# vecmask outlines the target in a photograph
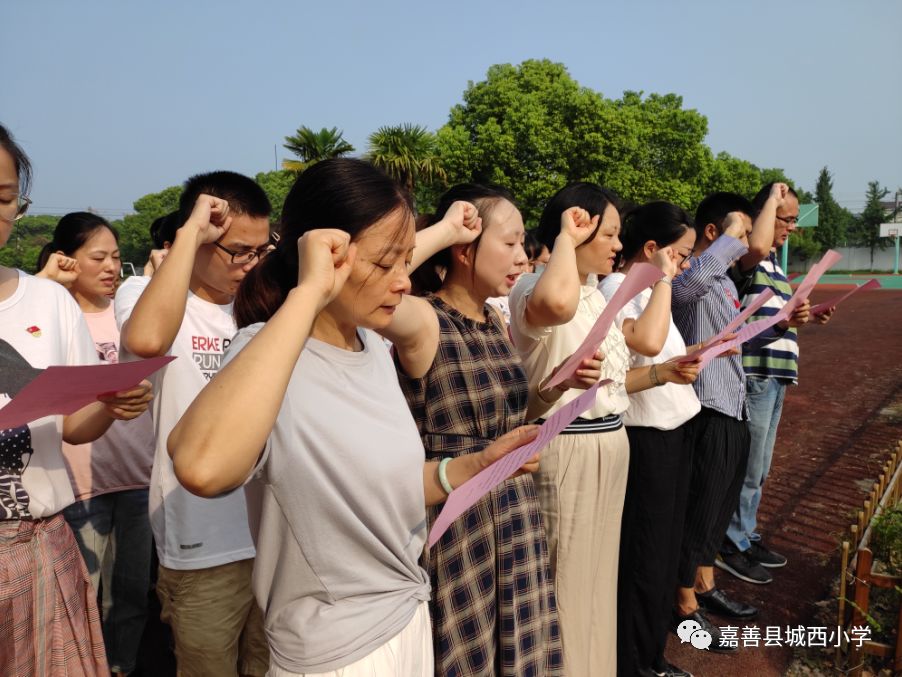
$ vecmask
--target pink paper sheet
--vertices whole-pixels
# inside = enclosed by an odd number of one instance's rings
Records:
[[[688,354],[678,362],[684,363],[692,361],[704,353],[715,344],[720,342],[727,334],[731,333],[741,326],[744,322],[767,302],[767,301],[775,295],[772,289],[767,289],[756,298],[754,302],[750,305],[731,322],[719,333],[706,341],[702,347]]]
[[[575,373],[582,361],[592,357],[606,337],[619,311],[639,293],[643,290],[664,277],[663,273],[653,265],[639,262],[631,267],[624,280],[592,327],[581,345],[564,363],[552,379],[548,381],[545,388],[552,388],[566,380]]]
[[[446,501],[429,534],[428,546],[432,547],[455,519],[462,514],[496,486],[514,474],[531,457],[546,446],[550,440],[562,431],[576,418],[594,404],[598,388],[612,382],[608,379],[597,383],[549,417],[542,425],[535,440],[512,451],[451,492]]]
[[[84,366],[50,366],[29,383],[9,402],[0,411],[0,430],[14,428],[50,415],[70,414],[95,401],[102,394],[128,390],[176,358],[171,356],[163,356],[132,362]]]
[[[811,268],[791,298],[784,306],[778,314],[781,320],[789,318],[798,306],[800,306],[808,297],[822,275],[843,257],[843,256],[834,250],[829,250],[824,255],[820,261]]]
[[[812,267],[789,301],[775,315],[757,320],[744,326],[737,334],[735,338],[723,343],[711,345],[703,350],[694,352],[692,357],[700,357],[700,369],[702,369],[713,359],[727,351],[753,338],[772,326],[785,319],[789,318],[797,307],[803,303],[824,273],[843,257],[835,250],[828,250],[820,261]]]
[[[867,282],[843,294],[828,301],[824,302],[812,307],[810,311],[812,315],[820,315],[825,313],[832,307],[836,306],[857,292],[863,290],[877,288],[881,286],[877,279],[872,279]]]

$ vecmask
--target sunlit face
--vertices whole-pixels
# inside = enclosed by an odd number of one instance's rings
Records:
[[[373,224],[361,233],[355,241],[357,251],[354,265],[347,281],[337,296],[329,306],[330,313],[342,321],[360,327],[377,330],[387,327],[392,321],[394,314],[404,295],[410,292],[411,286],[408,270],[415,243],[415,224],[413,216],[405,210],[399,209]]]
[[[521,274],[526,270],[527,256],[523,246],[525,235],[525,229],[520,211],[508,200],[500,200],[492,207],[490,215],[481,235],[474,263],[475,269],[473,279],[476,293],[487,298],[502,296],[507,296]]]
[[[785,243],[789,236],[796,228],[800,210],[798,199],[790,193],[786,197],[784,204],[777,208],[774,232],[774,247],[780,247]]]
[[[619,212],[610,203],[605,209],[597,233],[593,239],[577,248],[577,261],[580,274],[585,275],[592,273],[604,276],[613,272],[617,252],[623,248],[619,238],[621,223]]]
[[[214,294],[226,297],[234,297],[240,283],[251,269],[258,263],[259,257],[243,264],[231,262],[231,255],[213,244],[202,245],[195,258],[194,276],[205,288]],[[259,251],[270,242],[270,225],[267,217],[254,217],[244,214],[232,216],[231,226],[218,243],[231,251],[240,252],[254,249]]]
[[[19,183],[14,161],[11,155],[0,146],[0,248],[5,246],[12,230],[14,218],[17,212],[17,200],[19,188]]]
[[[111,230],[103,225],[95,230],[85,243],[71,255],[78,263],[80,272],[70,291],[89,298],[96,298],[114,295],[116,281],[120,275],[121,265],[120,254],[118,244]]]

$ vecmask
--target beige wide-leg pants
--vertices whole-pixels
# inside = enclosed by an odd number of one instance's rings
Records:
[[[593,677],[616,674],[616,625],[618,564],[621,521],[629,467],[629,446],[625,428],[612,432],[558,435],[541,454],[540,469],[534,477],[542,510],[556,592],[564,654],[564,669],[568,677]]]

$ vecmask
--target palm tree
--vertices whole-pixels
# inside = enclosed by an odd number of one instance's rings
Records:
[[[330,158],[343,156],[354,151],[354,147],[343,139],[343,131],[335,127],[331,129],[323,128],[318,133],[305,126],[300,126],[295,135],[286,137],[284,147],[298,156],[299,160],[283,160],[282,165],[284,169],[300,172],[319,161]]]
[[[366,158],[372,163],[400,182],[412,195],[416,181],[424,181],[428,182],[446,178],[446,173],[442,167],[438,153],[435,135],[422,126],[405,123],[398,126],[383,126],[370,135],[368,152]]]

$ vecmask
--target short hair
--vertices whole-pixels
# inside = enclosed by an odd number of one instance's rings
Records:
[[[752,200],[752,204],[754,211],[754,215],[756,215],[760,212],[768,198],[773,187],[776,182],[769,182],[761,188]],[[787,185],[789,193],[798,200],[798,194],[792,187]]]
[[[560,234],[561,216],[564,211],[572,207],[579,207],[586,210],[592,218],[598,214],[600,218],[609,204],[620,211],[620,200],[614,192],[597,184],[586,182],[576,182],[568,185],[558,191],[548,202],[543,211],[535,234],[540,243],[552,251],[556,237]],[[597,226],[583,245],[594,239],[601,225],[601,217]]]
[[[150,235],[155,249],[163,249],[166,242],[173,243],[175,238],[176,233],[182,222],[179,219],[179,211],[173,211],[154,220],[150,227]]]
[[[727,215],[732,212],[741,212],[753,219],[754,213],[752,205],[745,197],[734,193],[726,192],[715,192],[703,199],[696,209],[695,220],[695,228],[698,237],[702,237],[707,224],[712,223],[717,227],[719,233],[723,233],[723,223]]]
[[[532,230],[526,230],[523,246],[529,261],[533,261],[541,255],[543,246],[539,241]]]
[[[263,189],[252,179],[239,173],[228,171],[216,171],[192,176],[186,181],[179,201],[178,222],[179,227],[187,221],[199,196],[204,193],[227,201],[232,212],[253,217],[269,217],[272,207]]]
[[[681,238],[689,229],[694,229],[694,224],[690,215],[678,205],[664,201],[654,201],[644,205],[635,207],[623,214],[620,238],[623,248],[618,254],[618,263],[622,261],[631,261],[642,249],[647,241],[653,241],[661,248],[671,245]]]

